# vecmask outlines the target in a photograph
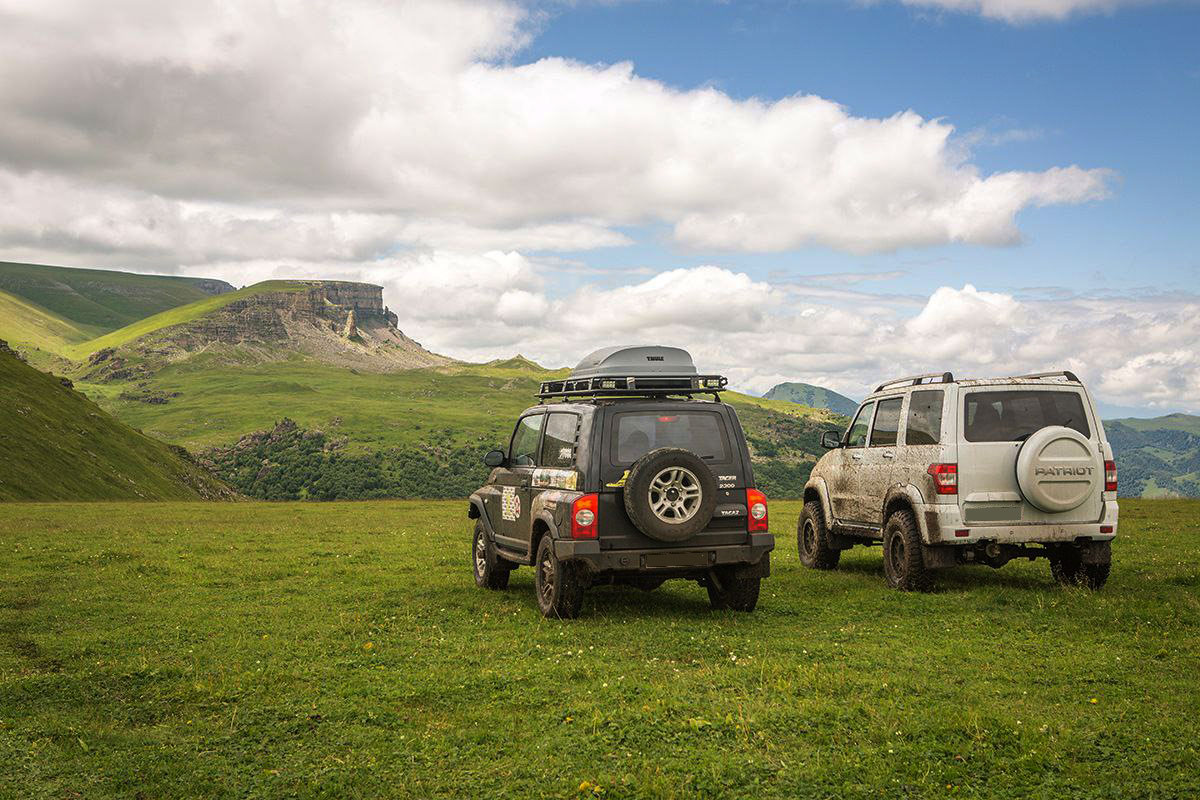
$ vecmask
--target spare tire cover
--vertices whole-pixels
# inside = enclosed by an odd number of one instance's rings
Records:
[[[682,542],[709,526],[716,507],[716,482],[710,467],[696,453],[676,448],[660,448],[646,453],[631,466],[624,488],[624,505],[631,522],[645,535],[656,540],[669,543]]]
[[[1020,490],[1026,500],[1039,509],[1049,513],[1061,513],[1078,507],[1095,491],[1099,489],[1103,474],[1103,469],[1092,443],[1078,431],[1064,426],[1049,426],[1034,433],[1024,442],[1017,455],[1016,474]]]

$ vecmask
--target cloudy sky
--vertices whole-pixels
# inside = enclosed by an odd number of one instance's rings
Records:
[[[884,376],[947,369],[970,376],[1069,367],[1088,379],[1109,412],[1200,411],[1200,147],[1200,5],[1186,0],[758,0],[751,1],[243,0],[0,1],[0,259],[221,277],[239,286],[272,277],[326,277],[380,282],[405,331],[432,349],[472,361],[521,353],[549,365],[567,365],[597,345],[650,342],[685,346],[705,368],[725,370],[738,388],[761,392],[780,380],[808,380],[859,398]]]

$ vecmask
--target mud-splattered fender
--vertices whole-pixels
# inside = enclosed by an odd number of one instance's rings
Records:
[[[482,497],[478,493],[474,493],[469,497],[468,518],[481,520],[488,537],[494,541],[495,534],[487,515]]]
[[[895,503],[902,502],[906,504],[912,512],[916,520],[922,542],[929,544],[930,540],[924,512],[925,502],[919,490],[911,484],[897,484],[890,487],[885,495],[880,511],[880,517],[883,527],[887,527],[887,509]]]
[[[561,538],[560,531],[569,530],[569,516],[572,503],[582,494],[576,491],[548,489],[539,493],[533,500],[531,506],[531,521],[541,521],[546,525],[552,538]]]
[[[822,507],[823,512],[826,525],[830,525],[834,519],[828,489],[824,478],[820,477],[811,477],[805,486],[805,495],[811,490],[816,492]]]

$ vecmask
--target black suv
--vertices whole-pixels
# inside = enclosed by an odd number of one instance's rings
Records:
[[[470,496],[469,517],[476,520],[472,553],[476,585],[493,589],[506,588],[510,572],[520,565],[534,565],[537,602],[543,615],[569,618],[578,615],[585,587],[620,583],[652,591],[669,578],[693,579],[707,588],[712,607],[751,611],[756,606],[761,578],[769,575],[769,553],[773,548],[766,499],[756,488],[745,438],[734,409],[718,397],[726,378],[697,374],[689,353],[673,347],[627,347],[602,349],[586,357],[566,380],[542,383],[539,403],[520,415],[507,451],[490,451],[484,462],[493,469],[485,485]]]

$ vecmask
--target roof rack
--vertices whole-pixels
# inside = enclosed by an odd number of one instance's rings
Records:
[[[610,397],[688,395],[710,393],[715,395],[727,387],[727,378],[719,375],[694,375],[690,376],[667,376],[650,378],[630,376],[607,378],[589,378],[542,382],[538,398],[561,397]]]
[[[1013,376],[1014,379],[1037,379],[1051,377],[1064,377],[1071,382],[1081,383],[1078,377],[1071,371],[1065,369],[1060,371],[1055,371],[1036,373],[1023,375]]]
[[[651,346],[636,347],[612,347],[598,350],[585,357],[566,379],[542,382],[537,396],[544,399],[551,397],[612,397],[686,395],[709,393],[715,396],[728,385],[727,378],[719,375],[699,375],[689,353],[679,348]]]
[[[942,373],[928,373],[919,375],[903,377],[882,383],[874,390],[878,392],[888,387],[902,384],[912,386],[921,385],[925,383],[931,383],[933,378],[940,378],[940,383],[951,383],[955,381],[952,372],[947,371]]]

